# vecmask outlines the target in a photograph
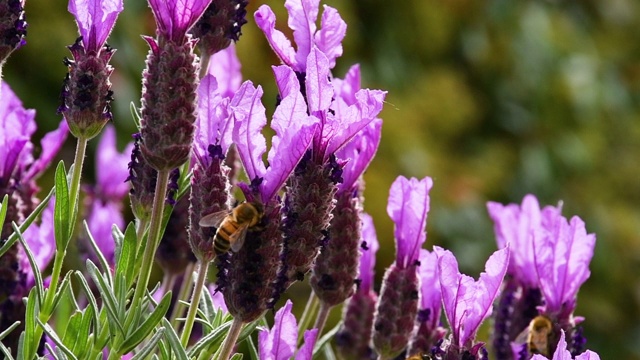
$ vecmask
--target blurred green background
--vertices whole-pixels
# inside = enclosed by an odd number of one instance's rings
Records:
[[[353,63],[361,63],[364,87],[387,89],[382,141],[377,155],[366,176],[365,209],[374,216],[382,249],[378,254],[378,279],[393,260],[393,225],[386,214],[388,188],[397,175],[421,177],[430,176],[434,179],[428,223],[428,248],[435,244],[451,249],[457,255],[463,272],[477,276],[489,254],[495,250],[494,230],[485,208],[486,201],[519,202],[526,193],[536,194],[543,205],[563,202],[565,216],[579,215],[586,222],[588,231],[597,234],[596,253],[591,265],[591,277],[580,291],[577,314],[587,317],[584,326],[589,348],[599,352],[603,359],[640,359],[640,228],[640,40],[640,2],[633,0],[534,1],[406,0],[401,2],[379,0],[325,1],[338,9],[349,25],[342,55],[333,74],[341,78]],[[60,119],[56,113],[61,82],[66,72],[61,59],[70,55],[66,49],[78,35],[65,1],[28,0],[26,5],[28,28],[27,46],[12,54],[4,70],[5,79],[28,107],[37,109],[40,135],[54,128]],[[117,49],[114,60],[115,121],[121,149],[134,131],[129,109],[131,102],[139,106],[140,76],[148,49],[139,34],[153,35],[154,21],[145,1],[127,1],[108,43]],[[244,77],[266,88],[265,105],[272,111],[277,91],[269,68],[278,62],[250,16],[238,46]],[[283,1],[266,1],[277,13],[279,29],[287,29]],[[292,287],[291,296],[300,298],[295,309],[302,309],[308,288],[305,284]],[[73,160],[74,143],[70,138],[62,156],[68,164]],[[93,162],[86,162],[86,179],[93,177]],[[264,2],[250,1],[249,15]],[[90,143],[90,160],[97,144],[95,140]],[[339,319],[339,310],[334,310],[333,323]]]

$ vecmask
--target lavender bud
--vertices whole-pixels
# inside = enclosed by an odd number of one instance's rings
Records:
[[[139,220],[146,220],[150,219],[152,209],[156,183],[157,179],[157,171],[150,166],[142,155],[140,148],[141,136],[137,133],[133,135],[134,141],[134,147],[131,156],[131,160],[128,165],[130,175],[126,180],[131,182],[130,199],[133,213]]]
[[[358,292],[349,299],[347,304],[344,308],[342,329],[336,334],[335,341],[337,348],[342,357],[346,359],[376,359],[375,353],[369,344],[371,338],[375,307],[377,297],[373,290],[367,293]]]
[[[199,39],[198,45],[202,53],[211,55],[229,46],[231,41],[238,41],[241,34],[241,27],[247,22],[246,18],[246,7],[248,4],[248,0],[213,0],[206,10],[203,15],[194,26],[191,31],[192,35]]]
[[[0,74],[1,72],[1,68],[7,58],[13,51],[26,44],[25,40],[27,24],[25,20],[23,2],[19,0],[9,0],[0,2],[0,34],[3,34],[0,38]]]

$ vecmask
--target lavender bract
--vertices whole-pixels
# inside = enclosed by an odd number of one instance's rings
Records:
[[[306,330],[304,334],[304,343],[298,350],[297,345],[297,339],[298,327],[295,316],[291,312],[293,303],[289,299],[284,306],[276,312],[273,328],[269,329],[264,329],[260,331],[258,336],[259,358],[265,360],[290,360],[296,353],[295,360],[311,360],[313,348],[317,338],[318,333],[317,329]]]
[[[246,7],[248,4],[248,0],[213,0],[206,10],[203,15],[194,26],[191,32],[195,37],[199,39],[198,46],[203,54],[212,55],[230,46],[231,41],[238,41],[241,34],[241,28],[246,22]]]
[[[567,348],[567,343],[565,339],[565,334],[562,330],[560,337],[557,348],[553,355],[552,360],[599,360],[600,358],[598,354],[594,352],[588,350],[581,354],[574,357]],[[533,355],[530,360],[547,360],[546,356],[540,355]]]

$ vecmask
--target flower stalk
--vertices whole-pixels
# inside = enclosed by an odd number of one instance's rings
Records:
[[[197,312],[198,307],[207,276],[209,262],[203,261],[199,261],[199,268],[195,286],[193,290],[193,294],[187,315],[181,338],[181,342],[182,346],[186,348],[189,340]]]

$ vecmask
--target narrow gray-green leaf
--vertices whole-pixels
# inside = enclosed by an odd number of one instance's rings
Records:
[[[0,205],[0,226],[3,226],[5,221],[8,208],[8,196],[6,193],[3,198],[2,202]]]
[[[230,359],[231,360],[239,360],[243,359],[243,354],[239,353],[237,353],[233,355]]]
[[[55,188],[52,188],[48,194],[25,220],[19,227],[22,234],[41,213],[45,207],[46,207],[54,192]],[[2,257],[15,243],[18,239],[17,234],[13,232],[0,248],[0,257]]]
[[[180,341],[175,331],[168,320],[166,318],[162,318],[163,325],[166,329],[165,333],[171,349],[172,349],[178,360],[189,360],[187,354]]]
[[[35,321],[38,317],[40,312],[40,308],[35,289],[33,289],[29,292],[26,304],[25,317],[25,326],[23,334],[24,336],[24,347],[23,349],[27,359],[29,359],[35,356],[37,348],[37,344],[34,344],[36,328],[37,325]]]
[[[325,359],[328,360],[337,360],[337,359],[333,350],[333,349],[328,342],[323,348],[324,350]]]
[[[70,278],[72,271],[71,269],[63,278],[59,286],[55,295],[54,296],[52,304],[52,309],[57,309],[57,307],[61,299],[65,294],[69,288],[70,282]]]
[[[225,336],[227,335],[231,326],[232,321],[230,321],[216,328],[211,332],[207,335],[198,340],[199,341],[189,349],[188,354],[191,357],[195,356],[204,351],[211,348],[218,347],[214,345],[220,345]]]
[[[71,316],[67,324],[67,327],[64,336],[62,337],[62,341],[68,348],[73,349],[76,343],[79,339],[80,328],[82,321],[82,311],[75,311]]]
[[[165,331],[165,327],[160,327],[148,342],[133,356],[131,360],[141,360],[145,358],[154,351],[156,350],[156,345],[161,339]]]
[[[82,288],[84,292],[87,297],[89,304],[87,305],[95,310],[92,313],[95,330],[95,333],[100,333],[100,325],[97,302],[90,287],[86,280],[84,276],[79,270],[74,273],[79,281]]]
[[[102,296],[102,299],[110,319],[109,324],[115,326],[122,336],[125,334],[120,318],[118,316],[118,305],[115,296],[112,292],[111,289],[97,267],[89,260],[87,260],[87,270]]]
[[[35,282],[35,286],[37,298],[38,303],[41,305],[44,297],[44,289],[43,282],[40,269],[38,267],[33,253],[23,237],[21,232],[15,223],[11,223],[14,231],[17,235],[19,240],[23,247],[26,254],[31,267],[32,271],[34,275]]]
[[[72,349],[74,353],[78,355],[80,358],[84,358],[85,355],[90,349],[89,343],[93,341],[93,335],[91,330],[92,326],[92,321],[94,317],[94,311],[92,306],[88,306],[85,310],[82,315],[82,321],[78,330],[78,340],[75,345]]]
[[[249,350],[250,356],[251,359],[255,359],[258,360],[259,358],[259,354],[252,337],[250,336],[246,339]]]
[[[54,227],[56,246],[56,251],[63,251],[65,250],[70,239],[70,222],[71,222],[68,186],[66,173],[63,161],[60,161],[56,169],[55,176],[55,195],[56,197],[54,209]]]
[[[53,356],[53,359],[56,360],[61,360],[57,355],[53,348],[50,344],[45,342],[45,347],[48,351],[51,356]]]
[[[109,284],[113,284],[113,280],[111,276],[109,263],[100,249],[92,235],[89,229],[86,221],[83,221],[83,225],[86,233],[90,242],[92,248],[98,259],[99,264],[102,271],[106,273],[107,279]]]
[[[119,247],[116,247],[116,273],[122,274],[126,282],[126,286],[127,288],[131,287],[136,278],[135,269],[136,259],[137,237],[135,225],[132,221],[127,227]],[[113,233],[119,232],[116,226],[114,226]]]
[[[2,340],[4,338],[12,331],[22,323],[20,321],[16,321],[10,326],[6,329],[1,332],[0,335],[0,340]]]
[[[14,360],[13,355],[12,357],[11,352],[1,341],[0,344],[0,353],[1,351],[4,355],[5,357],[5,360]]]
[[[321,337],[316,343],[314,347],[313,353],[313,357],[315,357],[317,353],[321,350],[324,345],[330,341],[339,330],[342,325],[342,322],[339,322],[337,325]]]
[[[42,328],[47,335],[49,339],[55,343],[58,349],[62,351],[65,356],[70,359],[77,360],[77,357],[73,353],[59,338],[53,329],[49,325],[44,323],[37,318],[37,322]]]
[[[127,338],[123,344],[122,344],[120,353],[128,353],[145,339],[164,317],[171,303],[171,291],[167,292],[158,305],[142,324],[130,335]]]

